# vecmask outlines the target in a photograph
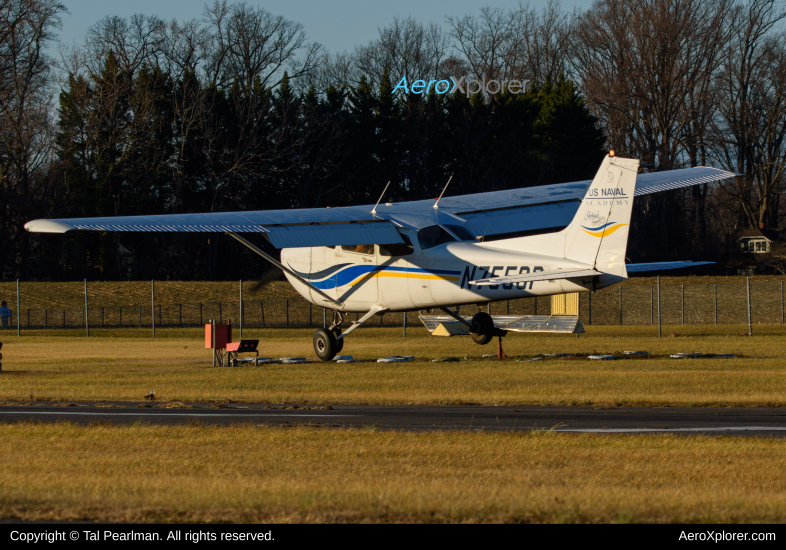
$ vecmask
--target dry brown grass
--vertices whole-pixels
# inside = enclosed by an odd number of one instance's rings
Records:
[[[401,338],[399,329],[365,328],[348,338],[344,352],[368,359],[402,353],[416,355],[418,362],[398,364],[334,364],[276,365],[230,369],[210,369],[210,353],[200,340],[171,338],[154,340],[105,338],[73,339],[14,337],[4,345],[4,371],[0,376],[0,400],[140,400],[152,390],[165,401],[229,401],[289,403],[556,404],[683,405],[786,406],[786,342],[780,337],[733,337],[659,338],[604,337],[584,338],[518,335],[505,339],[505,349],[510,356],[526,356],[551,352],[588,353],[643,349],[654,355],[679,352],[730,353],[743,355],[733,359],[629,359],[603,363],[581,359],[526,362],[482,360],[479,355],[495,351],[495,346],[477,347],[467,338],[443,339],[429,336],[425,329],[410,330],[408,339]],[[304,355],[315,359],[311,343],[312,330],[289,330],[255,331],[248,335],[262,338],[261,355],[273,357]],[[457,363],[432,363],[430,359],[449,356],[469,357]]]
[[[0,517],[30,520],[140,521],[321,522],[781,522],[786,520],[786,440],[710,437],[573,435],[542,432],[527,434],[438,432],[412,433],[252,426],[220,427],[130,427],[16,424],[0,426],[0,455],[4,457],[0,488]]]

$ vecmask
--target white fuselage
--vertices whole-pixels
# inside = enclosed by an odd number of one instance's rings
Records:
[[[612,277],[555,280],[482,286],[470,285],[470,281],[497,276],[504,276],[580,266],[577,262],[567,259],[494,247],[495,242],[485,243],[464,241],[439,245],[424,251],[419,248],[416,239],[411,235],[414,251],[406,256],[383,256],[379,246],[374,246],[371,253],[352,252],[340,247],[295,248],[282,250],[282,262],[299,273],[332,298],[343,303],[343,309],[328,301],[292,276],[287,275],[288,280],[303,297],[318,306],[350,312],[366,312],[373,306],[382,306],[391,311],[404,311],[496,301],[590,290],[618,282],[622,278]]]

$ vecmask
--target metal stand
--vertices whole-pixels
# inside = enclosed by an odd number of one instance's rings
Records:
[[[500,360],[504,360],[508,357],[507,356],[504,352],[502,346],[502,337],[498,337],[498,359]]]

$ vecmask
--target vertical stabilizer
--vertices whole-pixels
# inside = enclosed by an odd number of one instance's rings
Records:
[[[623,277],[627,276],[625,269],[625,257],[639,162],[639,160],[607,156],[604,160],[585,196],[572,222],[563,232],[565,239],[564,257],[585,264],[594,266],[598,271]]]

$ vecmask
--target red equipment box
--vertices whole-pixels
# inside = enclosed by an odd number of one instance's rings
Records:
[[[215,324],[215,343],[213,340],[213,325],[207,324],[205,327],[205,348],[220,349],[226,349],[228,343],[232,341],[232,326],[225,324]]]

